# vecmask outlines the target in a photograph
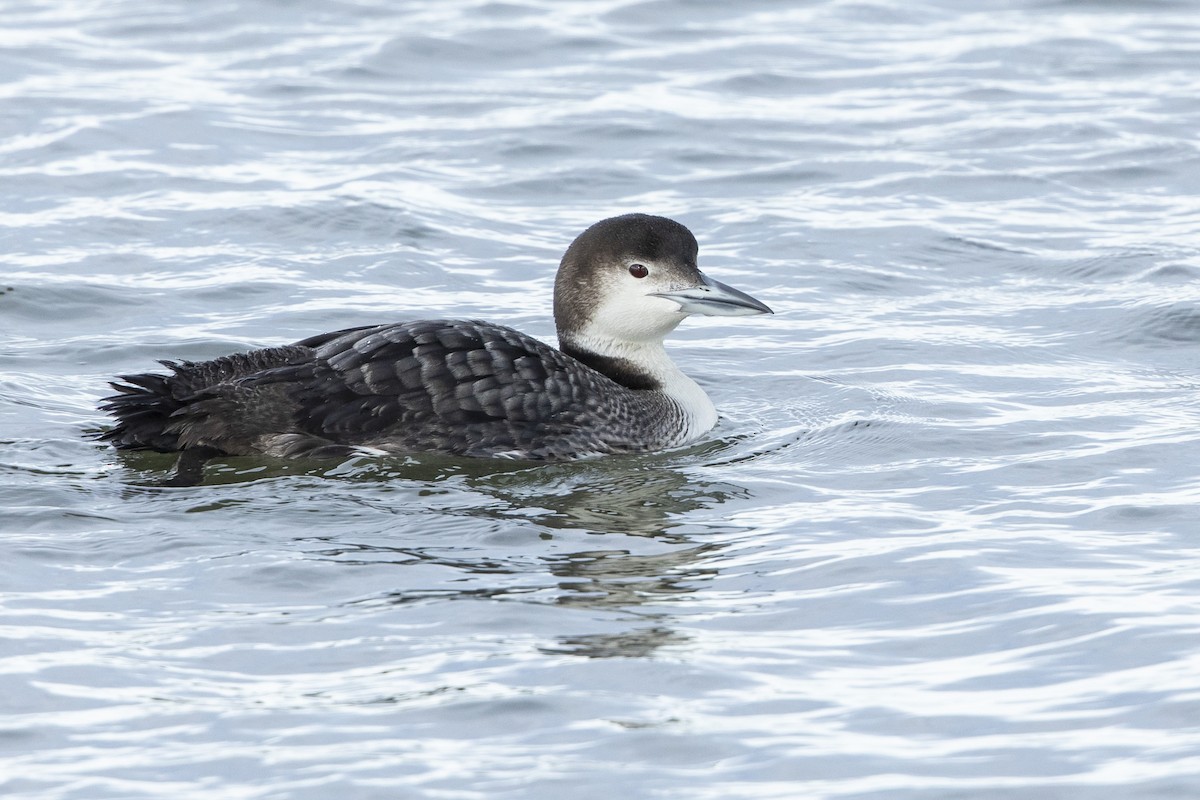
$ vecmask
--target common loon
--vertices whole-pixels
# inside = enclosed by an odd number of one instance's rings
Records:
[[[219,455],[330,456],[432,452],[464,456],[561,461],[595,455],[658,450],[692,442],[714,427],[718,416],[708,396],[669,359],[662,339],[688,315],[732,316],[773,313],[765,304],[698,271],[696,241],[689,229],[668,218],[630,213],[600,221],[578,236],[563,255],[554,286],[554,316],[559,339],[559,350],[508,327],[481,321],[428,320],[352,328],[318,335],[290,345],[250,351],[201,362],[161,362],[171,373],[123,375],[99,407],[117,418],[117,424],[97,437],[119,448],[181,453],[176,474],[193,482],[206,459]]]

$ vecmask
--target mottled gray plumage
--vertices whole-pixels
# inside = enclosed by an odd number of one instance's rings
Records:
[[[556,320],[565,353],[508,327],[478,321],[430,320],[350,329],[319,335],[288,346],[258,350],[202,362],[162,362],[171,373],[126,375],[100,407],[118,418],[118,424],[98,437],[120,448],[192,452],[194,457],[261,453],[280,456],[331,456],[367,450],[395,453],[432,452],[469,456],[561,460],[599,454],[655,450],[680,444],[696,436],[693,383],[670,365],[658,342],[615,342],[611,351],[596,333],[607,293],[636,291],[649,302],[667,331],[687,314],[679,308],[699,297],[710,305],[725,302],[748,310],[698,313],[762,313],[766,306],[702,276],[695,266],[696,241],[684,227],[665,218],[629,215],[599,222],[579,237],[564,256],[556,286]],[[659,282],[640,282],[628,274],[643,261],[654,266]]]

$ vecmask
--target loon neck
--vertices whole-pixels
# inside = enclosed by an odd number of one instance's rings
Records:
[[[560,350],[625,387],[637,390],[661,390],[681,377],[686,378],[668,356],[661,340],[637,341],[622,341],[594,335],[567,334],[560,330]]]
[[[635,361],[625,357],[606,355],[590,350],[568,341],[560,343],[560,350],[571,357],[629,389],[640,390],[661,390],[663,385],[660,379]]]
[[[657,369],[642,356],[647,355],[632,349],[623,353],[613,353],[617,348],[598,348],[593,342],[583,343],[564,338],[557,347],[575,360],[616,381],[626,389],[649,390],[662,390],[662,378]],[[666,361],[666,351],[659,347]],[[610,350],[607,354],[603,350]]]
[[[683,391],[687,393],[699,387],[679,369],[666,352],[661,338],[642,341],[624,341],[594,336],[563,334],[560,330],[560,350],[624,386],[635,390],[657,390],[673,395]]]
[[[667,354],[661,339],[638,342],[618,341],[606,338],[565,335],[560,331],[560,350],[629,389],[658,393],[670,399],[683,414],[683,436],[689,439],[700,435],[713,427],[717,421],[716,409],[702,388],[679,369]]]

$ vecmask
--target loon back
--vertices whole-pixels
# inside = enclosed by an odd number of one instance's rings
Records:
[[[508,327],[476,321],[429,320],[332,332],[281,347],[228,356],[205,362],[164,363],[173,373],[121,376],[126,383],[111,383],[118,393],[103,400],[102,409],[116,416],[119,424],[99,437],[119,448],[170,451],[202,448],[210,455],[336,456],[366,451],[390,453],[433,452],[456,455],[551,460],[573,459],[588,455],[652,450],[679,444],[688,428],[685,409],[662,392],[630,389],[552,347]]]

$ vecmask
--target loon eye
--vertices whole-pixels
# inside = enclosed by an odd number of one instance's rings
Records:
[[[649,271],[646,266],[639,263],[629,265],[628,272],[634,277],[639,279],[644,278],[648,275]]]

